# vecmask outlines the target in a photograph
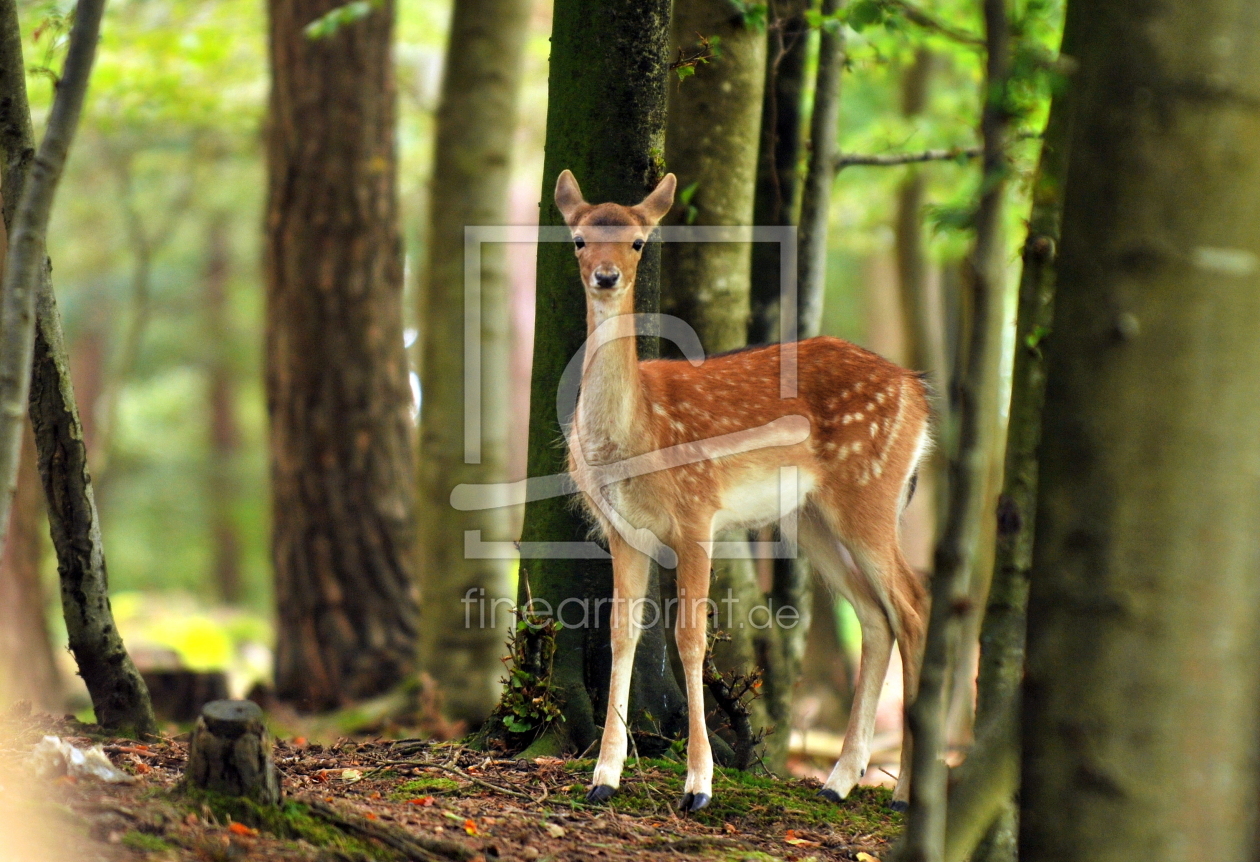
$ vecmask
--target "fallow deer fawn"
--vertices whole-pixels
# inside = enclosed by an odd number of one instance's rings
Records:
[[[641,252],[653,229],[671,207],[677,181],[671,173],[638,205],[587,204],[573,175],[566,169],[558,179],[554,198],[572,234],[586,297],[588,335],[579,401],[568,433],[569,469],[606,539],[613,559],[612,670],[602,745],[587,800],[600,802],[616,792],[627,751],[627,698],[640,621],[629,619],[645,595],[653,534],[676,555],[679,605],[675,636],[684,668],[689,712],[688,769],[680,808],[697,811],[711,801],[713,761],[705,724],[701,665],[705,653],[711,546],[716,530],[761,526],[796,508],[800,543],[819,575],[853,604],[862,628],[862,652],[857,687],[842,753],[820,794],[836,802],[845,797],[864,774],[870,754],[876,706],[896,639],[901,649],[907,701],[915,693],[925,619],[926,590],[899,550],[899,517],[912,489],[912,478],[929,442],[929,410],[922,378],[848,342],[824,336],[797,343],[797,396],[780,397],[780,345],[712,357],[696,367],[684,360],[638,361],[633,333],[634,285]],[[904,807],[909,791],[909,745],[905,745],[893,806]],[[797,468],[797,498],[780,500],[779,468]],[[656,459],[647,473],[640,466],[607,480],[618,464]],[[840,547],[847,547],[858,569],[851,571]]]

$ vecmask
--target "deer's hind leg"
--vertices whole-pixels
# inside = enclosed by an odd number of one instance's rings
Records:
[[[906,704],[910,702],[917,688],[917,670],[923,635],[925,591],[900,552],[896,515],[882,519],[852,518],[847,523],[841,512],[824,504],[801,522],[801,541],[819,573],[852,603],[862,628],[862,653],[854,701],[841,754],[821,793],[834,800],[844,799],[863,776],[869,764],[877,704],[889,666],[893,642],[897,641],[902,654]],[[907,735],[902,754],[902,768],[894,795],[894,808],[903,807],[909,791],[909,743]],[[858,570],[849,569],[840,550],[841,545],[849,549]]]

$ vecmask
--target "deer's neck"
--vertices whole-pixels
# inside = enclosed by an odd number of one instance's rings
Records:
[[[646,440],[643,393],[634,334],[633,304],[628,291],[625,301],[616,305],[594,301],[588,301],[588,337],[584,359],[578,421],[583,451],[590,463],[604,463],[650,450]]]

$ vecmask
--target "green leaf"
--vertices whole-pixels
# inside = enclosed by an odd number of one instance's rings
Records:
[[[676,68],[676,73],[680,82],[695,74],[695,70],[694,66],[684,65]]]
[[[313,41],[330,37],[342,28],[365,18],[379,5],[379,0],[352,0],[354,1],[335,8],[314,20],[304,28],[304,36]]]
[[[699,181],[695,181],[680,191],[678,195],[679,203],[685,206],[689,206],[694,195],[699,185]]]

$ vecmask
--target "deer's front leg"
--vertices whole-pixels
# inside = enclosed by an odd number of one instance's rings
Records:
[[[649,561],[647,557],[614,537],[609,543],[613,558],[614,585],[610,627],[612,662],[607,711],[599,757],[587,797],[587,802],[601,802],[611,797],[618,787],[628,745],[627,730],[629,692],[635,652],[641,631],[642,607],[648,581]]]
[[[685,677],[688,705],[689,730],[688,743],[688,766],[684,792],[678,808],[684,811],[697,811],[708,805],[712,797],[713,760],[705,719],[703,665],[707,644],[708,597],[710,582],[710,559],[708,553],[696,542],[685,542],[679,550],[680,558],[677,570],[678,595],[679,599],[676,638]]]

